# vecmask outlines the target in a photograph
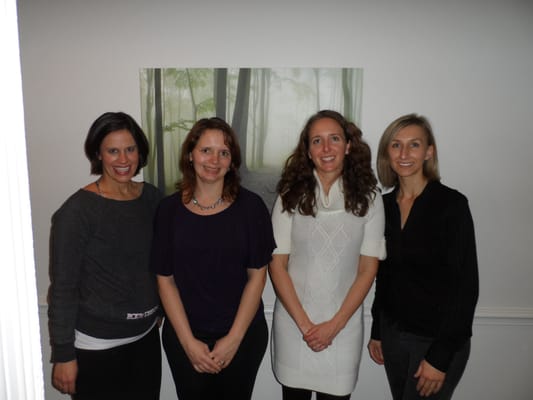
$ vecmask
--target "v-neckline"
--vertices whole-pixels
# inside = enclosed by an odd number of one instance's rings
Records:
[[[413,208],[418,197],[417,195],[412,201],[407,211],[407,213],[404,220],[402,212],[402,207],[398,199],[395,200],[399,211],[400,225],[400,230],[403,232],[408,222]]]
[[[402,209],[399,202],[398,198],[399,188],[395,191],[394,196],[394,201],[398,210],[400,223],[400,232],[403,232],[407,226],[412,215],[413,209],[418,200],[425,192],[429,182],[427,182],[423,189],[417,196],[413,198],[412,203],[409,208],[405,219],[402,224]]]

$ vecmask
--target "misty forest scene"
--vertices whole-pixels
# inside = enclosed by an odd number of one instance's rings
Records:
[[[166,194],[174,193],[176,182],[180,181],[179,161],[181,145],[188,132],[198,119],[216,116],[226,120],[237,134],[242,154],[242,161],[240,172],[243,186],[261,195],[268,207],[272,206],[275,196],[275,188],[285,161],[297,144],[298,138],[307,119],[316,112],[323,109],[331,109],[339,112],[356,124],[360,123],[363,72],[362,68],[142,68],[140,74],[142,125],[150,143],[150,153],[148,164],[144,170],[144,179],[155,185]]]

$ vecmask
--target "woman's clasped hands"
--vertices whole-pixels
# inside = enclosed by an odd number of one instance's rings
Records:
[[[212,351],[209,348],[207,344],[194,338],[191,341],[185,348],[189,359],[195,370],[200,373],[218,374],[231,363],[239,347],[239,342],[226,336],[217,341]]]
[[[329,347],[332,343],[339,331],[337,324],[333,320],[329,320],[318,324],[314,324],[307,330],[303,336],[303,340],[306,342],[310,349],[315,352],[319,352],[324,350]]]

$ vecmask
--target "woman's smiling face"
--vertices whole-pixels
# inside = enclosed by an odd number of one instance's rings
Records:
[[[136,173],[139,163],[139,155],[137,145],[131,133],[128,130],[124,129],[111,132],[105,136],[100,146],[99,156],[102,162],[102,175],[119,183],[124,183],[129,182]]]
[[[335,178],[341,175],[343,170],[345,156],[348,152],[350,144],[346,140],[344,132],[341,126],[334,119],[328,118],[323,118],[314,122],[309,130],[309,156],[313,163],[319,175],[329,175]]]
[[[207,183],[213,183],[222,180],[229,169],[232,161],[230,148],[226,145],[224,134],[221,130],[213,129],[207,129],[201,135],[196,145],[190,154],[189,159],[192,163],[197,178]]]
[[[388,147],[388,155],[391,168],[400,178],[415,176],[419,177],[423,175],[423,166],[425,161],[430,159],[433,155],[433,146],[428,146],[428,140],[423,128],[417,125],[409,125],[397,132],[392,139]]]

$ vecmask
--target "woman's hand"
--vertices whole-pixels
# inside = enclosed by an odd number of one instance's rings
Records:
[[[178,290],[173,276],[167,276],[157,275],[160,297],[168,318],[171,323],[173,328],[193,367],[198,373],[217,373],[221,371],[220,366],[214,362],[210,356],[209,346],[195,338],[192,333],[186,313]]]
[[[76,391],[76,380],[78,371],[77,360],[73,360],[66,362],[60,362],[54,363],[52,375],[52,385],[63,394],[74,394]]]
[[[197,372],[202,373],[208,373],[215,374],[220,372],[222,368],[212,357],[209,349],[208,345],[199,340],[192,338],[184,347],[185,351],[193,367]]]
[[[322,351],[332,344],[333,340],[336,336],[340,330],[337,325],[333,320],[329,320],[315,325],[304,334],[303,337],[304,340],[311,349],[316,352]]]
[[[416,388],[419,393],[421,397],[427,397],[438,392],[442,387],[446,374],[443,372],[435,368],[425,360],[422,360],[417,371],[414,376],[418,381]]]
[[[373,361],[379,365],[383,365],[384,363],[384,357],[383,357],[381,341],[370,339],[370,340],[367,347],[368,347],[369,353]]]
[[[213,349],[210,353],[212,360],[221,368],[226,367],[230,364],[238,350],[240,344],[249,328],[261,302],[261,297],[266,281],[266,276],[267,268],[266,265],[261,268],[256,269],[251,267],[247,269],[248,280],[244,288],[236,315],[232,325],[227,335],[217,340]]]
[[[238,350],[240,345],[240,341],[227,335],[219,339],[216,343],[213,349],[210,354],[213,360],[222,368],[227,367],[231,362]]]
[[[294,286],[292,279],[288,273],[288,266],[289,254],[273,254],[268,268],[271,280],[275,290],[276,295],[298,327],[303,336],[314,326],[314,325],[308,316],[302,305]]]

